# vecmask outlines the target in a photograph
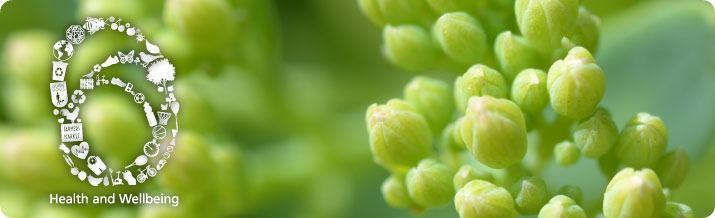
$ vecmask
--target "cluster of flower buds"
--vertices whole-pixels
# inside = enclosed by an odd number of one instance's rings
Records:
[[[601,213],[606,217],[657,217],[664,215],[679,217],[693,217],[689,207],[681,203],[667,202],[663,187],[672,189],[680,185],[688,170],[688,155],[681,147],[666,154],[668,136],[664,121],[645,112],[637,114],[620,129],[607,109],[600,107],[606,88],[605,74],[593,55],[598,45],[600,20],[579,4],[579,0],[517,0],[513,1],[419,0],[358,0],[361,9],[372,22],[383,29],[384,53],[387,59],[396,65],[410,71],[443,70],[462,72],[451,86],[442,80],[419,76],[406,85],[403,99],[393,99],[383,105],[370,106],[366,118],[373,158],[392,174],[385,182],[382,189],[384,197],[392,207],[422,209],[446,205],[451,198],[460,217],[511,217],[521,214],[542,217],[580,217]],[[543,170],[540,166],[551,160],[564,168],[580,161],[581,157],[597,160],[604,174],[610,181],[603,197],[602,210],[586,211],[581,189],[577,186],[563,186],[556,192],[550,192],[545,181],[539,176]],[[539,150],[527,162],[527,147]]]

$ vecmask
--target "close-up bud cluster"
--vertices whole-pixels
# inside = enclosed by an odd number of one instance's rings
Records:
[[[390,100],[385,106],[371,106],[367,113],[367,129],[374,159],[391,174],[387,182],[392,187],[407,187],[407,195],[390,193],[383,196],[391,206],[400,195],[401,208],[444,208],[446,196],[453,196],[454,207],[461,218],[482,217],[506,217],[536,215],[540,217],[590,217],[600,214],[605,217],[693,217],[689,207],[681,203],[665,203],[670,199],[667,193],[678,187],[686,177],[689,165],[688,154],[683,148],[669,149],[669,137],[665,122],[656,115],[645,112],[635,113],[627,123],[619,126],[602,102],[605,98],[607,69],[602,68],[596,55],[601,35],[601,20],[577,0],[447,1],[358,0],[362,11],[383,33],[383,52],[388,61],[405,70],[419,73],[435,71],[457,73],[442,80],[421,75],[416,77],[405,88],[404,97]],[[565,185],[559,188],[540,178],[552,163],[563,171],[581,162],[598,162],[608,185],[596,196],[584,196],[578,184]],[[399,2],[401,15],[410,15],[411,19],[399,19],[390,15],[397,12],[390,6]],[[386,164],[385,157],[398,158],[403,161]],[[408,171],[406,180],[393,179],[404,175],[404,171]],[[452,177],[454,185],[446,185]],[[546,181],[560,181],[555,177]],[[427,180],[416,184],[417,179]]]

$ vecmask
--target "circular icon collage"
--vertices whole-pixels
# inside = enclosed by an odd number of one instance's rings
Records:
[[[71,25],[66,32],[66,38],[56,42],[53,47],[54,58],[50,86],[51,101],[54,107],[53,112],[60,126],[61,143],[59,148],[65,161],[70,166],[70,173],[82,181],[86,181],[93,186],[138,185],[157,175],[171,157],[175,147],[178,130],[178,114],[180,105],[175,96],[173,82],[176,74],[175,69],[168,59],[161,54],[159,47],[149,42],[138,28],[115,17],[103,18],[88,17],[83,25]],[[83,124],[80,114],[80,107],[87,100],[87,96],[92,90],[106,86],[115,86],[132,96],[132,101],[144,110],[147,124],[151,129],[151,139],[143,145],[142,153],[135,158],[133,162],[123,167],[115,168],[108,166],[98,154],[90,152],[90,144],[84,139]],[[68,92],[65,77],[75,46],[79,46],[85,38],[105,29],[125,34],[144,46],[147,51],[119,51],[111,55],[102,63],[97,64],[78,80],[79,89]],[[133,64],[145,69],[147,81],[156,86],[156,91],[165,98],[156,107],[152,106],[144,94],[134,89],[134,84],[108,73],[103,75],[102,70],[117,64]],[[76,164],[85,162],[86,165]]]

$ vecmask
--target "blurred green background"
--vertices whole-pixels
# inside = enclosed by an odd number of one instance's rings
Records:
[[[11,217],[431,217],[458,217],[452,206],[429,210],[419,215],[387,207],[378,189],[389,173],[372,162],[364,121],[367,105],[399,96],[404,86],[414,74],[403,71],[387,63],[380,52],[381,34],[359,11],[354,0],[169,0],[81,1],[11,0],[0,11],[0,211]],[[58,150],[58,126],[52,114],[48,88],[54,42],[63,38],[68,25],[83,23],[86,16],[116,16],[142,29],[148,40],[160,46],[177,67],[177,93],[182,106],[180,146],[165,170],[147,184],[128,188],[94,188],[72,177]],[[620,127],[634,113],[645,111],[663,118],[669,129],[669,148],[684,146],[691,157],[691,170],[684,184],[672,194],[674,200],[690,205],[698,217],[709,215],[715,205],[715,170],[715,11],[703,1],[586,0],[583,4],[603,19],[601,38],[596,60],[606,73],[607,87],[603,105],[609,108]],[[118,90],[98,90],[91,93],[81,112],[86,123],[85,134],[91,144],[115,165],[131,162],[149,129],[134,121],[142,119],[141,108],[131,106],[131,99]],[[176,193],[181,196],[181,207],[121,206],[49,206],[47,200],[48,193],[99,193],[122,192]],[[114,52],[136,49],[136,42],[106,31],[92,36],[76,49],[70,65],[68,80],[75,79]],[[544,177],[552,188],[568,184],[581,185],[592,207],[596,207],[608,181],[599,172],[595,161],[583,159],[570,168],[549,167]],[[140,81],[143,73],[138,67],[119,67],[110,69],[133,81]],[[458,75],[446,72],[425,72],[430,75],[451,82]]]

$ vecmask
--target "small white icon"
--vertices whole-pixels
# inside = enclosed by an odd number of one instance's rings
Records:
[[[704,0],[707,2],[711,4],[714,10],[715,10],[715,0]],[[714,212],[713,214],[715,214]]]
[[[153,177],[157,175],[157,171],[156,169],[151,167],[152,166],[147,166],[146,169],[147,174],[149,177]]]
[[[88,176],[85,171],[80,171],[77,175],[78,178],[82,181],[84,181],[87,177]]]
[[[52,79],[56,81],[64,81],[65,73],[66,73],[66,69],[68,65],[68,63],[60,61],[53,61],[53,68]]]
[[[144,62],[145,63],[141,65],[144,67],[147,67],[148,64],[158,59],[164,57],[161,55],[153,55],[142,52],[141,53],[140,51],[139,56],[142,62]]]
[[[76,123],[78,124],[61,124],[61,141],[64,142],[76,142],[83,141],[82,124],[80,123]]]
[[[72,146],[71,150],[72,154],[76,156],[77,158],[82,159],[84,160],[87,156],[89,152],[89,144],[86,142],[82,142],[78,145],[76,145]]]
[[[91,78],[81,78],[80,81],[80,89],[85,90],[92,90],[94,87],[94,80]]]
[[[76,104],[81,104],[85,102],[86,98],[86,97],[83,91],[81,90],[75,90],[72,95],[71,98],[72,102]]]
[[[88,178],[88,182],[93,186],[97,186],[102,182],[103,178],[99,177],[101,178],[96,178],[90,175],[88,175],[87,178]]]
[[[167,112],[160,111],[156,113],[159,119],[159,124],[162,125],[166,126],[172,114]]]
[[[152,131],[152,135],[155,139],[159,140],[163,139],[166,135],[166,130],[164,126],[160,125],[157,125],[153,127]]]
[[[145,43],[147,51],[153,54],[160,54],[160,48],[154,44],[153,44],[148,41],[145,42]]]
[[[60,112],[64,117],[65,115],[66,120],[68,120],[72,123],[78,123],[79,119],[78,120],[80,108],[79,107],[75,107],[70,113],[70,110],[68,109],[61,109]],[[69,104],[70,108],[72,108],[71,106],[73,106],[72,103]]]
[[[105,21],[101,18],[95,18],[89,17],[86,19],[86,23],[83,26],[90,34],[91,35],[100,30],[104,29],[106,25]]]
[[[61,40],[57,42],[56,42],[53,47],[53,54],[56,59],[63,61],[67,60],[72,57],[73,53],[73,45],[65,40]]]
[[[144,154],[149,157],[153,157],[157,156],[160,150],[159,148],[159,144],[154,140],[147,142],[144,146]]]
[[[137,176],[137,181],[140,183],[144,183],[148,177],[147,176],[144,172],[144,170],[140,170],[140,172]]]
[[[85,34],[84,29],[78,25],[72,25],[67,29],[66,34],[67,40],[73,44],[79,44],[84,40]]]
[[[126,92],[134,94],[132,93],[134,93],[133,90],[133,86],[135,86],[131,83],[127,83],[125,87],[124,87]]]
[[[124,168],[127,169],[133,166],[142,166],[148,163],[148,157],[144,155],[139,155],[132,164],[129,165]]]
[[[97,86],[109,84],[109,80],[106,80],[104,75],[101,76],[101,79],[99,76],[101,75],[96,75],[95,78],[95,85]]]
[[[126,82],[125,84],[121,79],[114,77],[112,78],[110,83],[117,86],[124,88],[126,86]]]
[[[113,177],[114,172],[110,167],[109,172],[109,174],[111,182],[112,182],[112,186],[123,185],[123,181],[120,177],[121,175],[121,171],[117,171],[116,173],[116,177]]]
[[[64,107],[67,103],[67,90],[66,83],[64,82],[52,82],[54,83],[50,83],[51,96],[52,102],[55,107]]]
[[[148,102],[145,102],[143,106],[144,107],[144,111],[145,113],[150,127],[157,125],[157,121],[152,109]]]
[[[146,77],[148,81],[149,81],[156,85],[160,85],[164,84],[168,81],[173,81],[175,77],[175,69],[173,65],[166,59],[161,59],[151,64],[147,69],[148,73]]]
[[[163,159],[159,160],[159,161],[156,168],[158,169],[156,170],[161,170],[163,168],[167,161],[164,159]]]
[[[134,49],[126,54],[122,53],[123,52],[118,52],[118,55],[120,63],[124,64],[133,62],[134,60]]]
[[[134,95],[134,99],[135,103],[141,104],[145,102],[145,96],[141,93],[137,93]]]
[[[100,65],[101,67],[106,68],[112,65],[119,63],[119,58],[118,60],[117,56],[110,56],[101,64]]]
[[[106,166],[104,162],[97,156],[90,156],[87,160],[87,166],[95,175],[99,175],[106,170]]]
[[[64,152],[63,153],[67,154],[71,151],[70,150],[65,144],[60,144],[59,147],[60,150]]]
[[[126,182],[127,180],[127,184],[130,185],[136,185],[136,180],[132,174],[129,170],[125,170],[123,173],[123,177]]]

